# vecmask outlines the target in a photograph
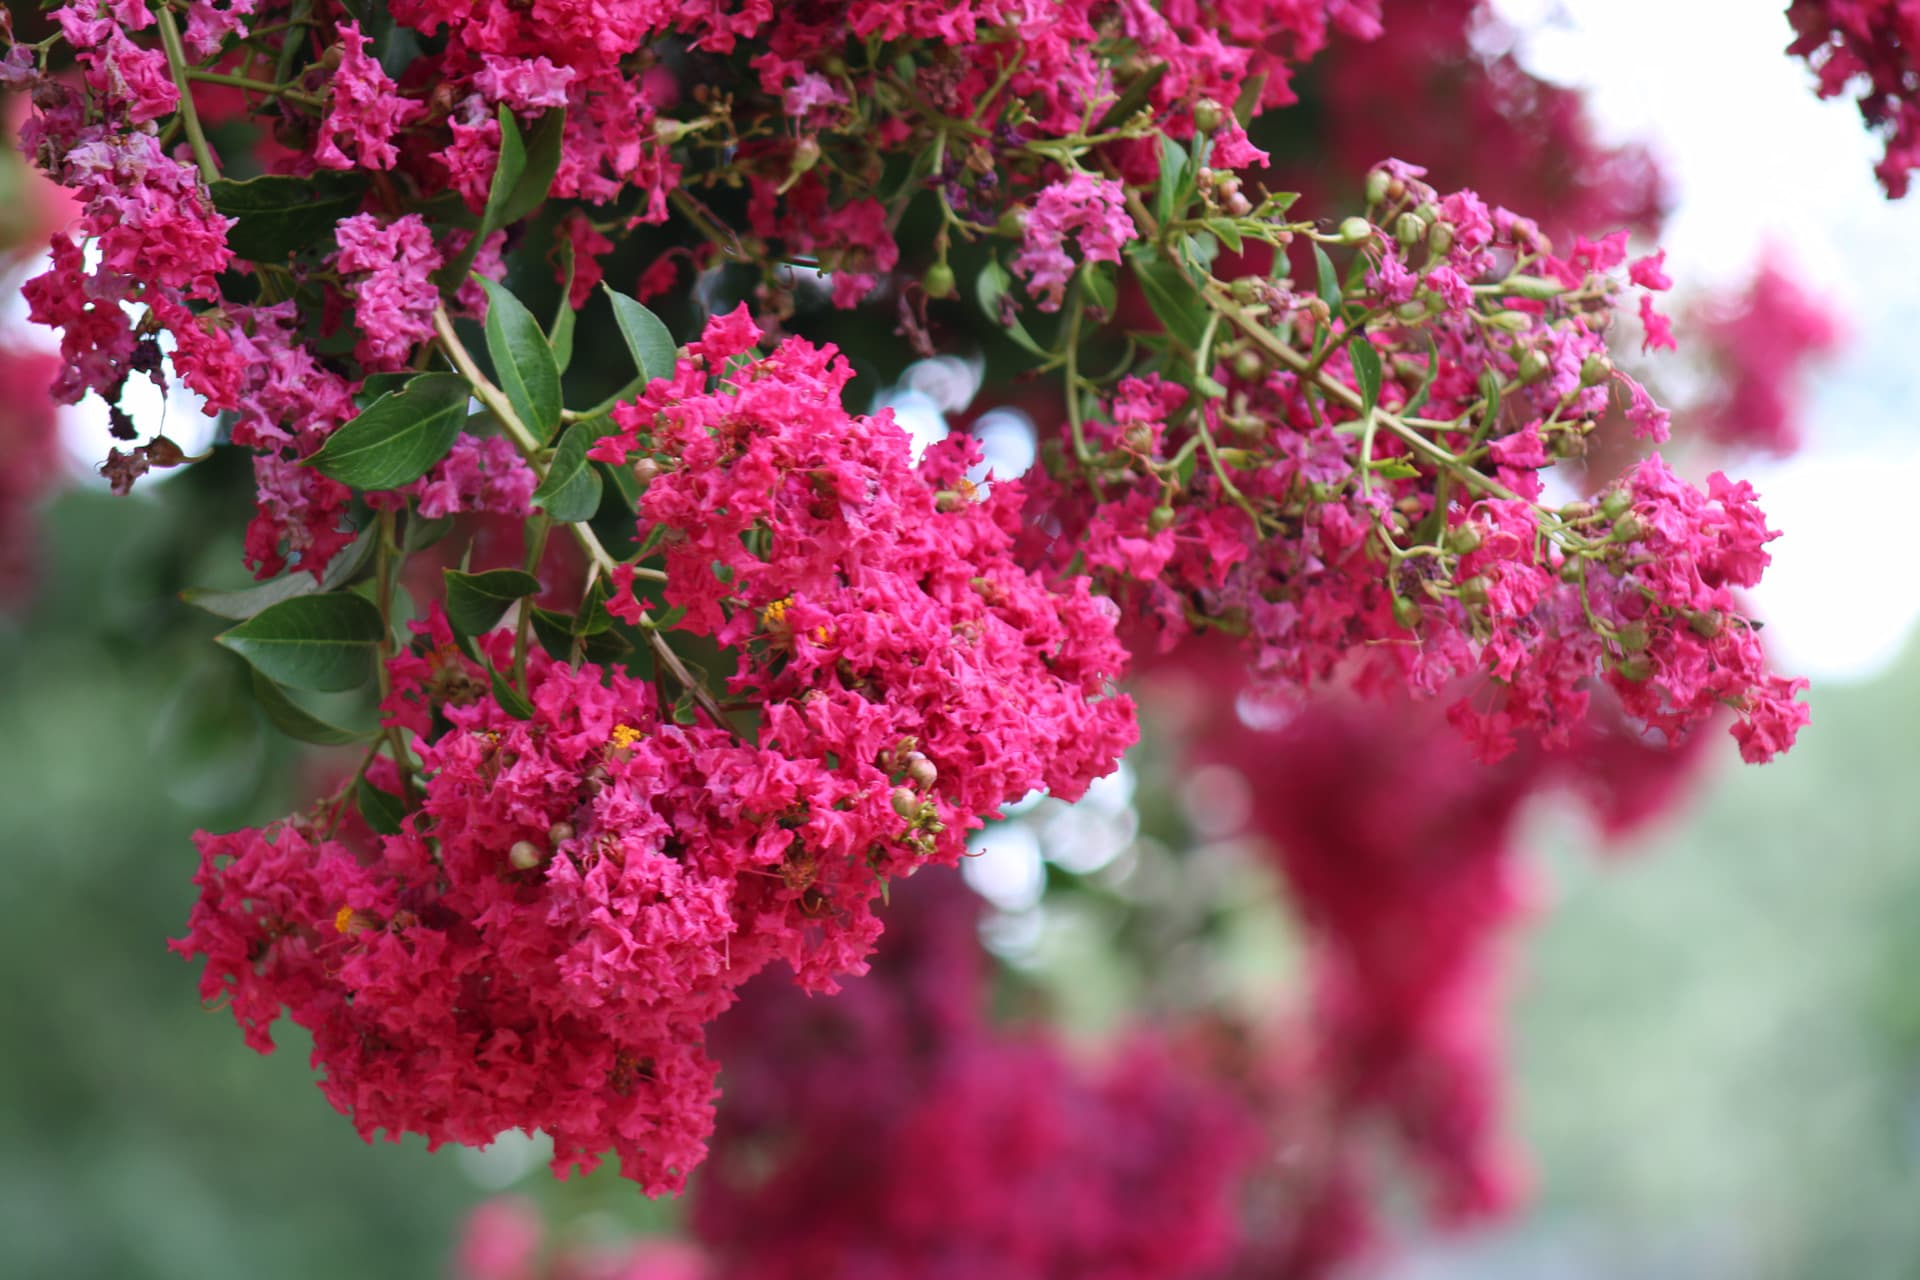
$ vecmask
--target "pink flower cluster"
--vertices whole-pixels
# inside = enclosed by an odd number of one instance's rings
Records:
[[[1022,499],[1017,485],[993,481],[990,495],[966,476],[976,456],[962,438],[936,446],[914,467],[907,436],[888,415],[851,416],[840,405],[852,369],[834,352],[793,337],[762,358],[751,353],[761,335],[742,309],[711,324],[673,371],[613,413],[620,430],[595,444],[592,456],[654,473],[639,502],[640,534],[662,533],[667,604],[686,610],[680,630],[714,637],[737,656],[730,687],[761,708],[760,741],[794,757],[837,761],[836,771],[858,789],[911,812],[939,859],[952,861],[979,818],[1039,787],[1071,800],[1111,767],[1134,736],[1131,702],[1110,689],[1126,658],[1114,637],[1112,606],[1089,595],[1085,579],[1051,585],[1010,557]],[[637,617],[630,572],[611,609]]]
[[[1716,387],[1703,403],[1687,415],[1687,426],[1715,443],[1779,454],[1793,453],[1802,443],[1799,411],[1809,368],[1836,351],[1842,339],[1841,324],[1830,308],[1791,273],[1764,262],[1744,291],[1703,301],[1687,318],[1697,336],[1694,344],[1706,353],[1716,376]]]
[[[461,653],[436,612],[413,651],[393,661],[388,721],[413,736],[420,777],[404,783],[387,760],[369,777],[390,791],[419,786],[421,802],[396,835],[346,837],[320,816],[200,840],[200,897],[177,951],[206,958],[202,995],[228,1002],[254,1048],[271,1050],[270,1026],[283,1008],[313,1035],[326,1096],[370,1139],[378,1130],[483,1146],[506,1129],[542,1130],[555,1141],[555,1169],[592,1168],[607,1149],[650,1194],[679,1189],[711,1129],[714,1067],[703,1051],[703,1031],[747,978],[778,959],[816,988],[860,967],[878,928],[871,911],[880,872],[909,870],[908,823],[891,805],[888,785],[863,785],[855,771],[740,743],[726,730],[663,720],[650,686],[587,665],[574,669],[534,652],[527,666],[532,716],[517,720],[487,695],[486,671]],[[485,645],[493,664],[511,663],[512,636],[498,632]]]
[[[1822,98],[1855,95],[1863,121],[1883,137],[1885,150],[1875,172],[1890,198],[1905,196],[1913,169],[1920,168],[1920,76],[1916,75],[1915,51],[1920,48],[1920,12],[1904,0],[1792,0],[1787,15],[1797,35],[1787,52],[1806,60],[1817,76],[1817,91]]]
[[[1194,1280],[1219,1274],[1240,1240],[1238,1186],[1261,1157],[1254,1122],[1233,1092],[1171,1040],[1142,1034],[1125,1039],[1096,1063],[1079,1064],[1042,1032],[995,1028],[985,1017],[987,975],[973,927],[978,903],[949,875],[929,874],[904,887],[873,971],[827,1003],[802,1001],[793,990],[759,983],[715,1029],[725,1060],[727,1101],[709,1165],[695,1191],[693,1224],[718,1277],[768,1280],[850,1274],[885,1280],[913,1278],[1103,1276],[1121,1280]]]
[[[1244,635],[1254,675],[1268,692],[1297,693],[1331,678],[1454,698],[1454,720],[1493,759],[1530,733],[1561,744],[1582,718],[1594,678],[1635,685],[1626,701],[1647,722],[1679,736],[1724,703],[1743,714],[1739,735],[1749,759],[1765,759],[1789,742],[1805,711],[1791,702],[1798,683],[1767,675],[1755,633],[1724,588],[1752,584],[1766,561],[1749,491],[1716,480],[1710,497],[1676,482],[1660,489],[1662,542],[1642,550],[1642,525],[1614,522],[1623,502],[1543,509],[1541,472],[1559,456],[1576,456],[1617,393],[1640,434],[1664,440],[1668,421],[1638,384],[1613,368],[1604,340],[1619,268],[1643,291],[1666,287],[1658,256],[1628,263],[1625,233],[1575,242],[1562,257],[1528,220],[1484,205],[1471,191],[1440,196],[1410,167],[1391,161],[1374,176],[1397,235],[1377,230],[1363,247],[1370,264],[1361,305],[1378,320],[1359,333],[1337,320],[1316,380],[1249,350],[1213,369],[1225,394],[1191,403],[1185,389],[1150,376],[1124,379],[1084,434],[1099,480],[1035,483],[1031,543],[1064,561],[1076,557],[1167,645],[1196,628]],[[1665,608],[1647,616],[1645,552],[1670,564],[1740,566],[1737,580],[1714,568],[1694,609],[1726,623],[1707,666]],[[1260,280],[1238,283],[1309,346],[1318,296]],[[1365,342],[1385,375],[1375,393],[1399,430],[1358,422],[1361,379],[1353,352]],[[1510,280],[1500,265],[1525,255],[1539,274]],[[1466,486],[1438,461],[1476,460]]]

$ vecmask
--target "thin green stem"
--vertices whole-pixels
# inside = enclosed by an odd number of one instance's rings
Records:
[[[163,4],[156,11],[163,48],[179,97],[179,114],[203,180],[209,185],[220,179],[220,170],[209,146],[194,106],[189,77],[190,68],[178,29],[170,9]]]
[[[187,75],[191,81],[223,85],[258,93],[272,97],[279,97],[317,109],[324,106],[324,100],[317,95],[300,90],[290,85],[278,85],[242,76],[189,68]]]
[[[395,584],[394,559],[398,546],[395,534],[395,513],[391,507],[379,511],[376,556],[376,600],[382,620],[382,628],[376,672],[380,700],[383,705],[391,694],[391,680],[388,665],[396,651],[392,626],[392,595]],[[383,733],[400,775],[403,801],[410,810],[415,803],[412,764],[398,725],[388,724]]]

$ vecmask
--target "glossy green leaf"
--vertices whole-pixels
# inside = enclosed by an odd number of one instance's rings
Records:
[[[1150,306],[1170,336],[1190,350],[1198,350],[1206,329],[1206,314],[1202,303],[1195,295],[1177,266],[1149,248],[1144,246],[1130,255],[1130,262]]]
[[[653,312],[637,301],[602,284],[612,306],[617,325],[641,377],[649,381],[670,376],[677,363],[677,347],[668,328]]]
[[[524,721],[532,718],[533,707],[526,697],[498,670],[488,664],[491,689],[497,705],[512,718]]]
[[[588,447],[603,434],[598,424],[607,425],[603,419],[574,423],[561,437],[549,466],[546,478],[532,496],[534,501],[553,520],[570,523],[591,519],[599,507],[602,495],[602,479],[586,457]]]
[[[1158,181],[1155,190],[1155,217],[1162,227],[1184,211],[1186,202],[1182,197],[1187,186],[1188,157],[1186,151],[1170,137],[1160,134],[1160,163]]]
[[[520,570],[502,569],[473,574],[445,568],[443,575],[445,586],[445,608],[449,622],[461,633],[470,636],[479,636],[492,629],[514,602],[538,593],[542,585],[534,575]]]
[[[1378,403],[1383,377],[1382,365],[1378,354],[1363,332],[1356,332],[1348,343],[1349,354],[1362,402],[1360,416],[1362,420],[1369,418]]]
[[[325,171],[305,178],[282,175],[265,175],[242,181],[222,179],[212,182],[207,191],[218,213],[238,220],[227,232],[227,243],[237,256],[256,261],[276,261],[329,238],[337,221],[358,211],[367,185],[364,174]]]
[[[1044,358],[1049,354],[1031,335],[1019,318],[1017,309],[1009,297],[1012,283],[1011,276],[997,259],[990,258],[975,281],[975,293],[977,302],[994,327],[1028,352]]]
[[[1318,295],[1333,314],[1338,315],[1342,301],[1342,291],[1338,276],[1331,259],[1320,245],[1314,244],[1313,250],[1316,266]]]
[[[498,222],[489,224],[490,228],[511,225],[534,211],[546,200],[561,160],[566,113],[564,108],[552,108],[545,112],[524,141],[524,158],[520,174],[503,201]],[[492,194],[490,190],[488,206],[492,207]]]
[[[277,603],[216,637],[217,641],[244,657],[255,670],[281,685],[317,691],[340,691],[359,687],[372,675],[377,649],[386,631],[379,611],[368,600],[347,591],[303,596]]]
[[[368,741],[375,735],[373,731],[355,731],[336,726],[319,718],[294,702],[284,690],[255,669],[252,673],[253,690],[256,701],[269,720],[284,733],[297,740],[324,746],[336,746]]]
[[[401,798],[372,786],[364,776],[356,780],[355,791],[356,806],[371,829],[377,834],[392,835],[400,832],[406,815],[406,806]]]
[[[1097,262],[1085,264],[1081,269],[1080,280],[1088,305],[1112,315],[1117,304],[1117,290],[1110,264]]]
[[[531,612],[531,624],[533,635],[549,655],[557,661],[565,662],[570,660],[574,640],[572,615],[534,606]]]
[[[554,317],[547,330],[547,336],[557,369],[563,375],[571,364],[577,315],[571,301],[576,265],[572,242],[564,238],[560,242],[562,289]]]
[[[1216,217],[1207,220],[1207,227],[1231,253],[1240,254],[1243,250],[1243,239],[1237,225],[1230,218]]]
[[[500,138],[500,148],[483,213],[479,236],[484,236],[507,223],[506,211],[515,190],[527,170],[526,146],[514,113],[507,104],[501,103],[497,109]]]
[[[484,330],[486,345],[500,386],[522,423],[541,441],[547,440],[559,423],[561,411],[560,369],[547,337],[529,310],[503,285],[476,275],[489,300]]]
[[[307,463],[330,477],[365,492],[391,489],[414,481],[445,456],[466,421],[469,390],[464,377],[449,373],[428,373],[415,376],[401,390],[384,395],[333,433]]]
[[[279,578],[239,591],[219,591],[192,587],[179,593],[183,601],[217,616],[237,621],[252,617],[269,607],[289,599],[331,591],[348,584],[362,573],[372,558],[378,536],[376,526],[368,525],[349,546],[336,553],[319,579],[298,567]]]

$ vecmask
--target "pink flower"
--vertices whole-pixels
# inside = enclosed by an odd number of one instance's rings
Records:
[[[355,21],[343,21],[338,26],[342,56],[330,83],[327,107],[315,145],[314,160],[323,167],[342,170],[355,168],[392,169],[400,156],[393,141],[404,128],[425,114],[426,105],[399,97],[396,86],[377,61],[365,54],[366,40]]]
[[[389,220],[368,212],[340,220],[334,232],[339,246],[334,266],[350,283],[359,335],[355,355],[370,372],[405,368],[415,347],[432,335],[432,312],[439,303],[439,292],[431,277],[443,263],[424,219],[416,213]]]
[[[1136,237],[1136,230],[1124,207],[1124,192],[1117,182],[1076,170],[1072,175],[1043,189],[1028,213],[1022,250],[1013,258],[1012,270],[1026,279],[1029,291],[1038,299],[1041,310],[1057,311],[1064,302],[1064,290],[1077,266],[1067,248],[1077,244],[1083,262],[1120,262],[1122,249]]]

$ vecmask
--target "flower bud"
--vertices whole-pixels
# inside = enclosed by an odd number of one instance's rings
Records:
[[[1625,489],[1617,488],[1608,492],[1602,500],[1600,506],[1601,513],[1609,520],[1617,519],[1629,510],[1633,503],[1632,495]]]
[[[1395,316],[1406,323],[1415,323],[1425,318],[1428,313],[1428,306],[1424,300],[1412,299],[1398,305],[1395,309]]]
[[[1012,206],[1003,211],[996,223],[995,230],[999,236],[1011,239],[1018,239],[1024,237],[1027,219],[1027,211],[1021,206]]]
[[[1466,555],[1477,549],[1482,543],[1482,538],[1478,531],[1470,525],[1460,525],[1447,530],[1442,544],[1445,550],[1457,555]]]
[[[891,795],[891,806],[899,817],[910,819],[914,818],[918,812],[920,804],[918,796],[909,788],[903,786],[894,788]]]
[[[1688,619],[1690,628],[1703,639],[1713,639],[1722,631],[1725,619],[1723,614],[1716,610],[1691,612]]]
[[[1624,658],[1616,660],[1613,664],[1615,670],[1622,678],[1635,683],[1641,683],[1651,678],[1653,671],[1652,663],[1643,655],[1635,654]]]
[[[1395,222],[1393,230],[1395,238],[1403,247],[1410,249],[1419,244],[1427,236],[1428,226],[1416,213],[1409,212],[1401,214]]]
[[[1504,332],[1516,334],[1525,332],[1535,324],[1536,318],[1524,312],[1509,310],[1504,310],[1487,316],[1487,322],[1495,328]]]
[[[1233,189],[1226,192],[1223,204],[1225,211],[1233,217],[1245,217],[1252,213],[1253,206],[1248,197],[1237,186]]]
[[[1231,366],[1233,375],[1240,380],[1250,382],[1259,379],[1265,368],[1265,361],[1259,352],[1249,347],[1244,347],[1234,355]]]
[[[1156,533],[1161,532],[1170,527],[1175,521],[1176,514],[1172,506],[1156,506],[1151,512],[1148,518],[1148,526],[1150,531]]]
[[[1428,239],[1429,249],[1434,256],[1443,257],[1449,253],[1455,242],[1455,231],[1451,224],[1445,221],[1435,221],[1432,226]]]
[[[1484,606],[1489,602],[1490,596],[1489,585],[1485,577],[1477,575],[1458,584],[1457,589],[1459,598],[1462,602],[1472,606]]]
[[[1384,169],[1375,169],[1367,175],[1365,189],[1365,200],[1370,205],[1383,203],[1387,199],[1390,176]]]
[[[1616,638],[1622,649],[1631,654],[1643,653],[1651,644],[1651,634],[1646,622],[1635,620],[1618,629]]]
[[[657,461],[650,457],[642,457],[633,464],[632,471],[637,482],[643,487],[647,485],[661,473],[661,469]]]
[[[1341,241],[1349,245],[1362,243],[1373,237],[1374,229],[1366,219],[1356,216],[1344,219],[1337,230]]]
[[[1210,98],[1203,98],[1194,107],[1194,124],[1199,132],[1210,135],[1221,127],[1225,119],[1225,110],[1217,100]]]
[[[1528,348],[1519,359],[1516,374],[1518,381],[1524,385],[1539,381],[1548,373],[1550,366],[1549,358],[1537,348]]]
[[[817,166],[821,157],[821,148],[817,138],[810,135],[800,139],[796,145],[791,162],[791,173],[795,175],[804,174]]]
[[[1417,602],[1406,597],[1394,596],[1392,603],[1392,610],[1395,621],[1404,629],[1413,630],[1418,628],[1422,615],[1422,610]]]
[[[510,864],[516,869],[523,871],[532,869],[540,865],[544,859],[542,851],[530,841],[522,840],[516,842],[511,846],[508,856]]]
[[[1611,361],[1603,354],[1596,352],[1587,356],[1581,365],[1580,378],[1582,386],[1594,386],[1607,379],[1613,371]]]
[[[550,844],[557,845],[573,838],[575,834],[575,829],[569,822],[561,821],[553,824],[549,829],[548,836]]]
[[[937,299],[949,298],[954,294],[956,286],[955,273],[946,261],[937,261],[929,267],[923,278],[923,286],[928,296]]]
[[[933,787],[938,778],[938,770],[931,760],[922,753],[915,751],[909,753],[906,759],[906,773],[917,785],[924,789]]]
[[[1635,514],[1629,511],[1615,520],[1610,537],[1611,541],[1618,543],[1634,543],[1645,537],[1647,531],[1644,522]]]

